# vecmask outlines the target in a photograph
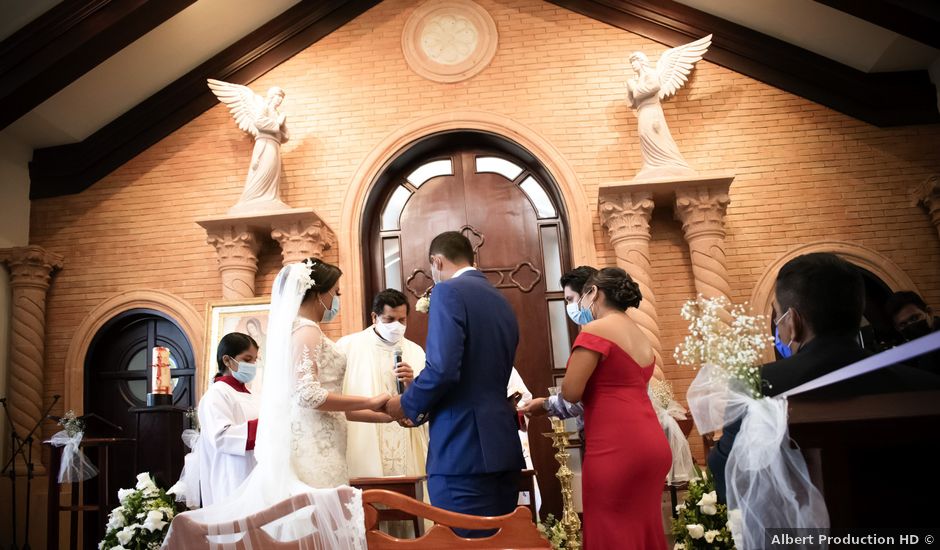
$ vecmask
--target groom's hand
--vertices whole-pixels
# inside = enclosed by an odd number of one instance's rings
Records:
[[[388,401],[385,405],[385,412],[394,420],[400,420],[405,418],[405,414],[401,406],[401,396],[395,396],[388,400]]]

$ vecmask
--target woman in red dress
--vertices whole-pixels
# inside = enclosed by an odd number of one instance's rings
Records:
[[[639,287],[626,272],[618,268],[605,268],[588,280],[579,307],[590,311],[595,320],[585,326],[575,341],[562,385],[562,397],[569,402],[583,401],[585,426],[585,452],[582,468],[582,484],[585,549],[660,550],[666,548],[661,501],[664,481],[672,461],[669,445],[648,397],[647,384],[654,371],[655,357],[652,347],[638,326],[624,313],[627,308],[638,307],[641,299]]]

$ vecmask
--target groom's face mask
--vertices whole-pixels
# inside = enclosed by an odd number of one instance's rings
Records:
[[[435,284],[440,283],[444,280],[441,272],[443,267],[443,263],[439,255],[435,255],[430,257],[431,275],[432,279]]]

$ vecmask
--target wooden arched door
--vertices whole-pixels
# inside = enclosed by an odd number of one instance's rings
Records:
[[[432,284],[427,251],[432,237],[447,230],[463,231],[474,246],[477,266],[510,302],[519,321],[520,337],[515,366],[533,395],[542,396],[560,380],[570,349],[572,330],[565,313],[560,277],[569,264],[563,210],[546,175],[522,159],[507,154],[505,150],[451,147],[412,160],[390,176],[372,217],[371,238],[370,296],[382,288],[397,288],[407,295],[412,307],[406,337],[424,346],[427,330],[427,315],[413,312],[416,301]],[[549,440],[540,434],[550,430],[549,420],[542,418],[530,423],[529,444],[541,491],[543,513],[559,513],[561,508],[560,488],[555,474],[558,466]]]
[[[129,409],[146,405],[146,394],[150,391],[149,370],[152,348],[158,346],[169,348],[172,373],[173,404],[187,408],[194,406],[194,390],[195,364],[192,345],[177,323],[160,312],[147,309],[134,309],[120,314],[109,320],[95,336],[86,357],[84,409],[85,413],[94,413],[122,428],[121,436],[136,438],[136,415]],[[108,505],[112,508],[117,506],[116,493],[117,488],[133,487],[135,482],[134,446],[119,446],[112,449],[109,467],[109,486],[115,488],[108,497]],[[95,484],[89,484],[86,490],[95,490]]]

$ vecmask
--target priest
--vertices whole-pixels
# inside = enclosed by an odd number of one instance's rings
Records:
[[[425,365],[425,352],[420,346],[404,337],[410,307],[405,295],[398,290],[388,289],[378,292],[373,301],[371,319],[373,324],[362,331],[342,338],[336,344],[336,348],[347,356],[343,393],[354,395],[377,395],[386,392],[394,396],[407,386]],[[347,430],[347,463],[350,477],[424,476],[429,437],[427,424],[411,429],[395,423],[381,424],[349,422]],[[396,363],[396,353],[400,353],[401,363]]]

